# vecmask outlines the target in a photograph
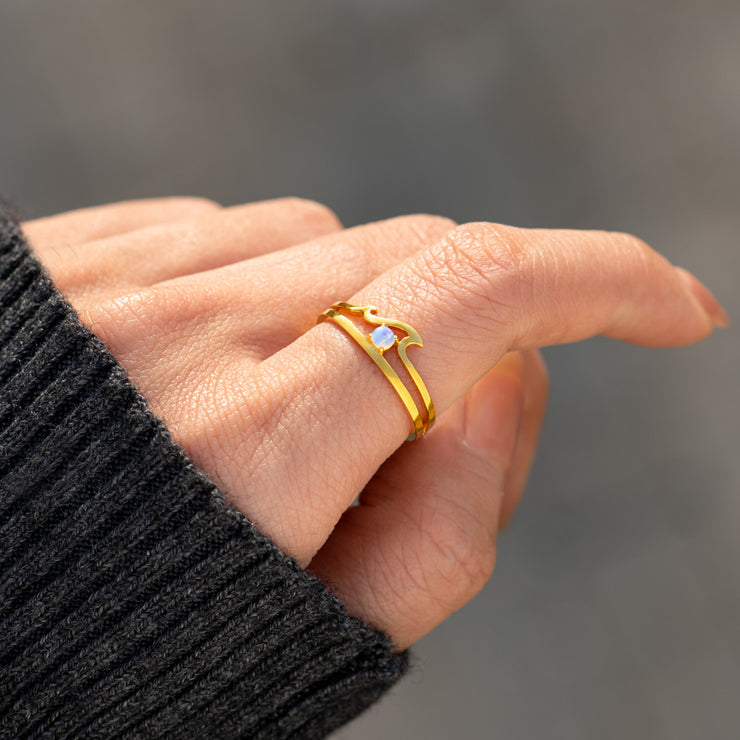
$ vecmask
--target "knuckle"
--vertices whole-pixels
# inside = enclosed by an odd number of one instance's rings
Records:
[[[495,567],[496,551],[495,540],[486,526],[458,504],[450,503],[443,506],[439,506],[430,514],[431,518],[426,527],[430,552],[428,556],[430,569],[434,574],[433,578],[444,588],[445,599],[454,607],[462,605],[482,589],[489,579]]]
[[[363,226],[357,227],[356,238],[350,241],[357,248],[354,256],[360,260],[359,266],[367,276],[365,283],[410,256],[418,253],[443,236],[456,224],[445,217],[423,214],[414,214],[395,217]]]
[[[650,249],[644,240],[634,234],[627,232],[615,231],[617,232],[606,232],[610,237],[628,248],[632,248],[638,251],[644,251]]]
[[[657,255],[649,246],[647,243],[640,238],[630,233],[622,232],[608,232],[608,236],[612,241],[624,255],[625,261],[629,263],[630,270],[638,273],[643,272],[647,272],[652,266]]]
[[[519,310],[531,289],[533,274],[533,251],[520,229],[491,223],[469,223],[458,227],[449,232],[436,247],[425,253],[425,271],[431,276],[432,288],[437,291],[438,297],[455,300],[456,307],[465,309],[467,318],[476,325],[490,326],[493,315],[508,325],[513,314]]]
[[[168,336],[191,325],[194,318],[203,319],[209,312],[209,301],[185,285],[172,284],[146,288],[100,300],[94,309],[87,312],[98,317],[97,323],[106,325],[123,335],[143,339],[149,337]]]
[[[533,248],[522,229],[493,223],[477,222],[461,226],[450,235],[451,249],[455,255],[483,268],[487,276],[494,275],[505,281],[510,280],[518,284],[522,279],[528,277],[527,273],[530,266]]]
[[[395,224],[411,231],[421,242],[425,242],[442,237],[455,228],[457,224],[452,220],[446,217],[430,214],[412,214],[410,215],[400,216],[393,220]]]
[[[293,214],[307,221],[317,225],[322,226],[328,230],[338,230],[343,228],[342,223],[334,211],[327,206],[319,202],[314,200],[291,196],[280,200],[282,206]]]

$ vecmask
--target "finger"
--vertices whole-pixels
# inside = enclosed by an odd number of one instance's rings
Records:
[[[81,318],[106,344],[153,403],[158,413],[178,432],[182,426],[177,420],[182,404],[176,393],[183,377],[199,377],[205,370],[215,376],[214,358],[221,358],[228,373],[248,355],[255,363],[278,351],[314,325],[317,313],[338,294],[351,294],[397,263],[445,234],[455,225],[447,219],[431,216],[406,216],[344,230],[235,265],[173,280],[149,289],[105,300],[77,301]],[[180,442],[207,468],[212,462],[200,456],[198,446],[189,449],[187,439]],[[203,351],[192,352],[194,342],[204,343]],[[202,361],[205,354],[212,360],[206,364]],[[159,332],[164,341],[156,341]]]
[[[455,226],[454,222],[438,216],[413,215],[394,218],[322,235],[306,242],[229,265],[161,283],[155,286],[157,305],[168,304],[173,321],[179,326],[197,324],[206,313],[220,326],[219,338],[225,344],[232,345],[240,357],[246,350],[254,360],[262,360],[284,347],[313,326],[318,313],[335,300],[337,295],[351,295],[383,272],[441,237]],[[116,305],[95,301],[89,310],[90,320],[107,319],[118,310]],[[140,296],[127,295],[125,303],[128,313],[133,302],[152,304],[152,294],[147,292]],[[202,303],[190,300],[182,301],[180,296],[209,295],[209,306],[206,312]],[[128,328],[140,335],[138,322],[133,326],[127,321]],[[140,322],[151,322],[144,312]]]
[[[248,466],[245,456],[244,415],[248,407],[252,409],[249,427],[255,431],[262,413],[246,400],[244,389],[234,385],[233,372],[252,375],[264,352],[275,352],[305,330],[307,318],[312,326],[316,315],[335,295],[353,292],[390,266],[442,236],[454,225],[449,220],[430,216],[408,216],[368,225],[325,236],[307,245],[283,250],[285,268],[278,259],[269,270],[252,269],[251,275],[242,271],[228,280],[221,270],[215,270],[116,298],[77,306],[83,322],[103,340],[191,458],[214,479],[223,483],[224,460]],[[305,280],[304,272],[312,275],[314,284],[296,289],[294,280]],[[320,258],[335,257],[333,269],[318,269],[326,266]],[[265,283],[273,284],[273,292],[263,293]]]
[[[128,201],[81,209],[28,221],[23,224],[24,231],[37,254],[44,260],[48,252],[62,252],[66,248],[89,241],[96,240],[157,224],[190,218],[219,210],[221,205],[207,199],[188,197],[173,197]]]
[[[711,318],[716,327],[725,328],[729,327],[730,323],[730,319],[727,313],[719,303],[712,293],[698,279],[685,269],[680,267],[675,267],[676,271],[684,282],[690,292]]]
[[[456,229],[437,244],[418,252],[350,298],[351,304],[381,306],[381,315],[407,320],[421,335],[425,346],[411,357],[441,414],[509,350],[575,341],[599,333],[636,343],[657,346],[680,345],[699,340],[712,331],[712,321],[671,264],[633,237],[603,232],[550,232],[474,224]],[[262,363],[256,376],[233,371],[235,397],[258,399],[235,411],[239,436],[230,440],[226,429],[222,441],[254,456],[255,467],[225,463],[222,477],[235,502],[257,522],[264,522],[274,539],[295,544],[304,559],[331,531],[337,519],[385,459],[401,444],[411,430],[407,413],[388,381],[355,342],[331,321],[320,324]],[[274,490],[269,502],[243,493],[252,490]],[[258,434],[250,432],[255,412],[265,421]],[[306,529],[305,510],[311,511],[310,529]],[[337,440],[341,440],[343,454],[336,454]],[[276,508],[283,512],[277,522]]]
[[[435,431],[418,444],[404,446],[385,463],[362,494],[359,506],[349,508],[309,568],[334,590],[349,610],[389,634],[399,649],[408,647],[472,598],[488,580],[495,564],[496,540],[505,472],[511,461],[523,406],[523,362],[519,353],[510,353],[442,416]]]
[[[242,205],[204,214],[196,218],[157,225],[101,240],[89,242],[76,246],[73,253],[57,252],[46,255],[45,264],[71,301],[82,298],[88,303],[201,271],[205,271],[293,245],[339,229],[341,225],[334,214],[326,207],[312,201],[291,198]],[[243,295],[244,283],[240,287]]]
[[[534,349],[519,351],[522,360],[523,410],[513,457],[504,481],[504,497],[501,509],[499,524],[500,529],[505,529],[509,524],[522,496],[534,459],[544,419],[549,391],[549,382],[546,366],[540,352]]]

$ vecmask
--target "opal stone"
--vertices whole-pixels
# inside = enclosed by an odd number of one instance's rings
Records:
[[[388,349],[394,345],[396,337],[392,329],[387,326],[379,326],[371,333],[371,340],[377,349],[381,351]]]

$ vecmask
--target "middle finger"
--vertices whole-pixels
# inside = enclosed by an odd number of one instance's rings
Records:
[[[169,280],[213,269],[297,244],[342,228],[336,217],[326,206],[294,197],[231,207],[189,219],[161,224],[106,238],[75,245],[73,249],[45,252],[43,258],[56,283],[77,309],[81,303],[88,307],[107,298],[116,297]]]

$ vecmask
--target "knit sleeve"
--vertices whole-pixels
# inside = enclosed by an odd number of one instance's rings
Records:
[[[394,653],[387,637],[347,614],[340,602],[224,501],[222,494],[187,458],[99,340],[84,328],[31,253],[9,211],[0,206],[0,738],[50,737],[59,738],[155,737],[192,738],[320,738],[360,713],[396,681],[406,668],[407,655]]]

